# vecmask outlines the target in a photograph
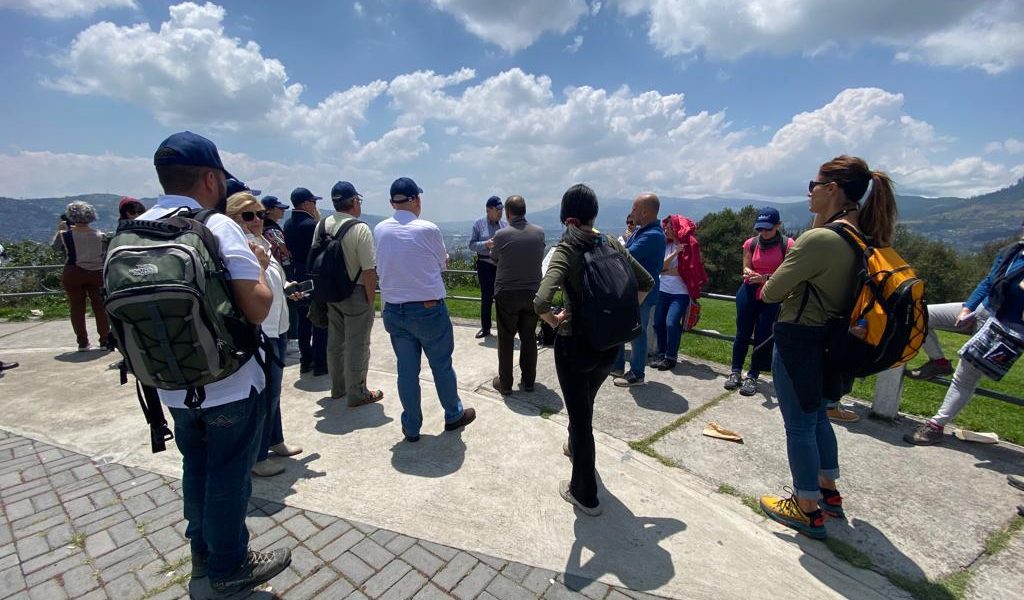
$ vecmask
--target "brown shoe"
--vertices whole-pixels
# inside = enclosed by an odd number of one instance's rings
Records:
[[[362,406],[380,401],[383,397],[383,392],[380,390],[371,390],[367,395],[362,397],[348,400],[347,405],[351,408]]]
[[[924,380],[928,380],[941,375],[948,375],[953,373],[953,369],[948,360],[941,361],[931,360],[919,368],[908,372],[906,376],[913,379]]]
[[[445,431],[453,431],[461,428],[473,422],[476,417],[475,408],[465,408],[461,417],[457,420],[451,423],[446,423],[444,427]]]
[[[503,395],[511,395],[512,391],[511,387],[506,387],[501,385],[500,377],[496,377],[492,379],[492,387],[496,390]]]
[[[853,411],[842,407],[843,406],[836,406],[838,407],[828,409],[827,412],[828,418],[834,422],[843,423],[855,423],[860,420],[860,416]]]

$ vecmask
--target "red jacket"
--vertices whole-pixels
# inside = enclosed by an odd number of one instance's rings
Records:
[[[678,255],[678,273],[687,287],[689,295],[692,300],[699,300],[703,286],[707,284],[708,277],[703,265],[699,243],[695,234],[698,225],[690,219],[681,215],[670,215],[664,219],[671,228],[675,236],[676,243],[681,249]]]

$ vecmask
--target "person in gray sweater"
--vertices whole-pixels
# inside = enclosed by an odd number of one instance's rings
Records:
[[[504,205],[508,226],[499,230],[486,243],[497,266],[495,285],[495,302],[497,315],[499,374],[492,381],[492,386],[503,395],[512,393],[514,340],[517,332],[520,338],[520,352],[521,386],[524,391],[534,391],[537,358],[536,329],[538,318],[533,305],[542,275],[541,269],[545,248],[545,234],[543,228],[526,222],[526,201],[520,196],[514,195],[507,198]]]

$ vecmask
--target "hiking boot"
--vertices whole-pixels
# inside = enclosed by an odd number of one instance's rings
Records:
[[[282,457],[289,457],[299,454],[304,450],[300,447],[296,446],[290,446],[283,442],[270,446],[269,450]]]
[[[821,488],[822,497],[818,502],[819,507],[823,513],[833,518],[841,519],[845,519],[846,515],[842,503],[842,497],[837,490],[832,490]]]
[[[804,512],[799,506],[795,496],[784,498],[770,495],[760,497],[760,506],[769,518],[814,539],[825,539],[827,535],[824,525],[824,517],[821,509],[816,510],[809,514]]]
[[[367,394],[361,397],[350,399],[347,401],[347,405],[350,409],[377,402],[383,399],[383,392],[380,390],[369,390]]]
[[[645,384],[645,380],[644,376],[639,376],[630,371],[622,377],[618,377],[613,380],[614,385],[620,387],[628,387],[637,386]]]
[[[668,358],[665,358],[650,365],[660,371],[669,371],[673,369],[677,364],[677,360]]]
[[[942,426],[937,427],[933,426],[929,421],[920,426],[913,432],[904,435],[903,440],[914,445],[932,445],[940,443],[943,439],[944,435],[944,430]]]
[[[840,404],[835,407],[827,409],[827,416],[833,422],[849,424],[859,422],[860,416],[855,412],[845,408]]]
[[[609,372],[609,376],[613,378],[613,379],[618,378],[620,378],[624,376],[624,370],[622,369],[613,369]]]
[[[254,464],[254,465],[251,471],[253,475],[260,477],[270,477],[285,472],[285,466],[273,462],[268,459],[265,459]]]
[[[407,442],[414,443],[420,441],[420,435],[418,434],[414,435],[410,435],[403,426],[402,431],[404,437]]]
[[[1007,480],[1010,485],[1024,491],[1024,477],[1017,475],[1008,475]]]
[[[205,553],[193,553],[191,560],[191,579],[194,580],[207,577],[208,573],[208,565],[209,555]]]
[[[947,359],[940,359],[936,360],[930,360],[917,369],[912,370],[906,373],[906,376],[913,379],[928,380],[941,375],[948,375],[953,373],[953,369],[950,363]]]
[[[754,378],[748,376],[743,379],[742,385],[740,389],[740,394],[744,396],[752,396],[756,394],[757,390],[757,384],[758,380]]]
[[[501,384],[500,377],[494,377],[492,380],[492,387],[502,395],[509,395],[513,393],[511,387],[506,387]]]
[[[572,494],[570,490],[570,482],[567,480],[562,480],[559,484],[559,492],[562,498],[567,502],[571,504],[585,514],[589,516],[597,516],[602,513],[602,509],[599,504],[593,507],[587,507],[580,503]]]
[[[217,595],[224,596],[251,589],[273,578],[291,564],[291,551],[287,548],[280,548],[266,553],[249,550],[245,561],[232,573],[225,579],[217,581],[211,581],[211,587]]]
[[[724,384],[724,388],[731,391],[736,389],[741,386],[741,377],[740,373],[736,372],[732,372],[729,376]]]
[[[461,428],[473,422],[476,417],[475,408],[465,408],[462,416],[457,420],[451,423],[445,423],[445,431],[453,431]]]

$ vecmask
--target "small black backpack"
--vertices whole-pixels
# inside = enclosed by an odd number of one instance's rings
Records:
[[[312,297],[314,301],[326,303],[339,302],[351,296],[359,277],[359,273],[354,280],[349,278],[341,241],[347,232],[362,221],[353,218],[346,221],[332,237],[327,234],[327,217],[323,217],[319,225],[319,233],[310,250],[307,261],[309,278],[314,282]]]
[[[598,350],[605,350],[621,345],[638,337],[641,332],[638,296],[638,283],[627,258],[602,236],[598,238],[594,246],[583,253],[581,289],[571,290],[573,302],[573,325],[574,331],[586,336],[591,345]]]

